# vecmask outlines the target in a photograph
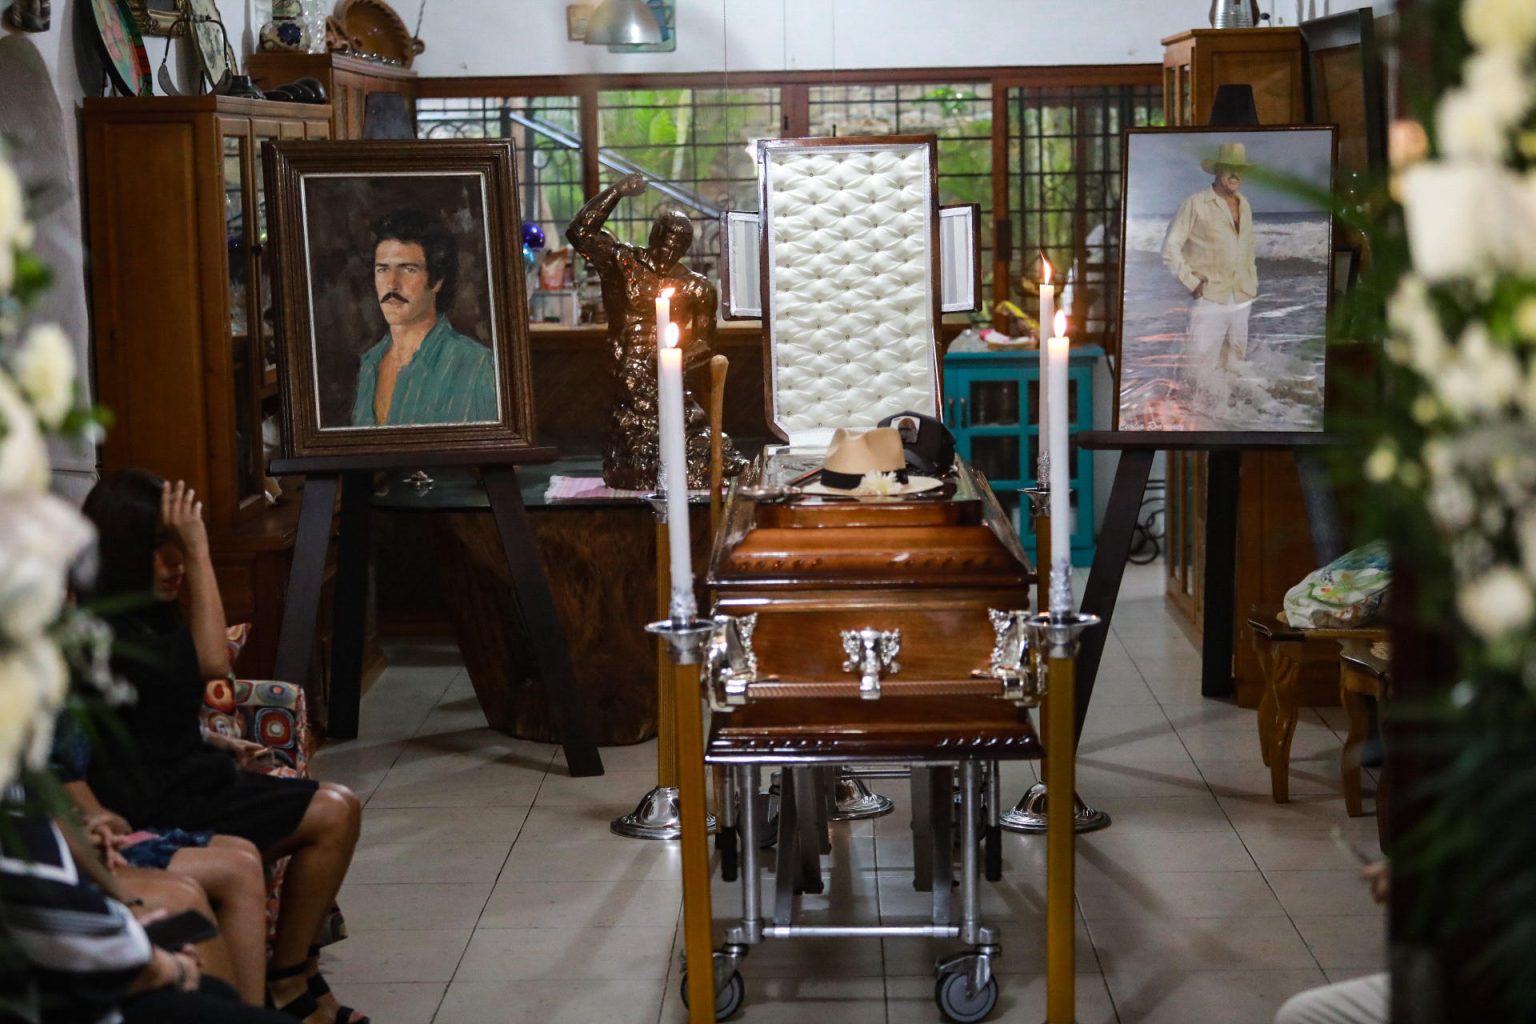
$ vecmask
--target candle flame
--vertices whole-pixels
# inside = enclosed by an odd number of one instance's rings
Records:
[[[1042,250],[1040,257],[1041,263],[1041,272],[1040,283],[1044,285],[1050,285],[1052,282],[1052,266]]]
[[[1055,314],[1053,326],[1054,332],[1053,336],[1058,337],[1067,337],[1067,318],[1064,310],[1057,310]]]
[[[667,323],[663,341],[663,347],[669,349],[676,348],[680,340],[680,329],[677,323]]]
[[[674,293],[675,289],[672,287],[667,287],[660,290],[657,297],[664,299],[669,299]]]

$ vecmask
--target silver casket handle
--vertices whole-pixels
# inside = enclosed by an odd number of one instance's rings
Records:
[[[893,674],[900,672],[900,664],[895,660],[900,651],[901,639],[900,630],[876,630],[870,626],[859,629],[841,631],[841,641],[846,657],[842,667],[844,672],[857,672],[860,676],[859,696],[863,699],[874,700],[880,697],[881,671]]]
[[[747,703],[749,686],[757,681],[758,664],[751,640],[757,623],[757,613],[742,616],[717,615],[713,617],[714,629],[711,635],[706,655],[706,690],[713,710],[727,712]]]
[[[994,631],[994,645],[991,651],[989,669],[972,673],[978,677],[992,676],[1001,683],[1000,698],[1029,706],[1037,705],[1045,694],[1045,674],[1038,664],[1038,659],[1032,657],[1028,624],[1032,614],[1027,610],[1004,610],[988,608],[988,612]]]

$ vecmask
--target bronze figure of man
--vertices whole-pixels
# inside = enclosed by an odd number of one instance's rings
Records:
[[[577,252],[598,270],[613,359],[613,397],[603,469],[604,482],[614,488],[651,490],[657,487],[659,466],[655,301],[662,288],[671,288],[672,321],[679,325],[685,369],[708,361],[718,302],[716,291],[707,278],[678,263],[690,247],[694,227],[683,212],[671,208],[658,214],[645,247],[624,244],[603,227],[622,197],[641,195],[649,186],[641,174],[629,174],[591,198],[571,223],[566,234]],[[684,393],[689,487],[700,488],[708,484],[710,436],[706,416],[686,386]],[[744,460],[724,437],[725,472],[728,477],[740,470]]]

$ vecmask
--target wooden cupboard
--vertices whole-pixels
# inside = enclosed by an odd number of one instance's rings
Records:
[[[170,479],[184,479],[203,497],[214,560],[229,621],[252,621],[252,636],[238,667],[243,675],[261,677],[271,673],[298,515],[296,493],[274,503],[266,494],[266,445],[277,440],[278,388],[264,188],[260,176],[260,147],[265,140],[329,138],[332,112],[328,106],[204,96],[86,99],[83,112],[86,224],[96,396],[116,417],[101,449],[104,470],[146,466]],[[323,719],[324,693],[312,693],[312,712]]]
[[[1169,125],[1203,125],[1208,122],[1212,100],[1219,85],[1243,82],[1252,86],[1259,123],[1269,126],[1304,122],[1303,52],[1300,30],[1293,27],[1241,29],[1194,29],[1164,38],[1164,107]]]

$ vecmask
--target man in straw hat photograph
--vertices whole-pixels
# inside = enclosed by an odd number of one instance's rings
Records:
[[[1221,143],[1217,158],[1202,161],[1201,170],[1214,176],[1209,186],[1202,188],[1182,201],[1167,231],[1162,250],[1162,259],[1171,274],[1190,292],[1191,300],[1185,355],[1188,361],[1216,367],[1225,365],[1227,351],[1239,359],[1247,355],[1249,314],[1258,291],[1252,206],[1240,190],[1250,168],[1244,143]]]
[[[1330,279],[1331,231],[1328,214],[1310,206],[1287,181],[1327,189],[1331,180],[1333,133],[1327,128],[1229,131],[1147,130],[1128,133],[1119,409],[1121,429],[1201,431],[1292,431],[1322,428],[1324,339]]]

